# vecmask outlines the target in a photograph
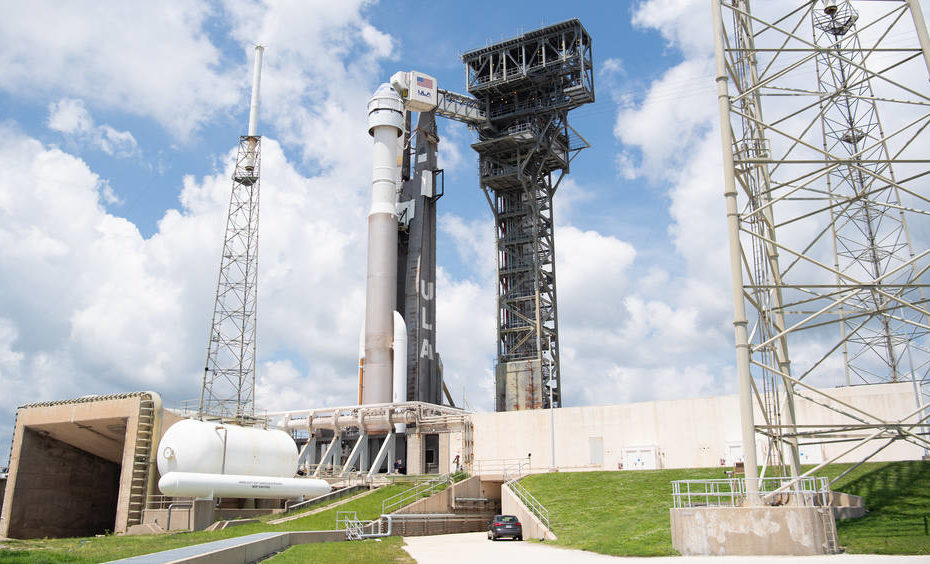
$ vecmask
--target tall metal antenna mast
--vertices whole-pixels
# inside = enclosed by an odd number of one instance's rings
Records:
[[[925,293],[930,262],[929,242],[911,239],[908,225],[927,225],[930,130],[930,42],[918,0],[859,3],[862,15],[846,0],[764,3],[754,11],[747,0],[713,0],[714,25],[733,289],[745,460],[750,499],[757,494],[756,433],[768,439],[760,460],[763,470],[798,476],[805,449],[819,449],[811,474],[842,456],[870,457],[900,440],[928,449],[926,395],[930,388],[930,320]],[[913,408],[891,415],[834,398],[824,386],[909,382],[915,393]],[[795,421],[794,402],[800,398],[824,408],[816,421]],[[754,422],[753,403],[763,419]]]
[[[256,350],[259,193],[261,138],[257,132],[261,67],[263,46],[255,46],[255,54],[248,134],[240,137],[225,234],[199,407],[199,418],[214,417],[244,421],[254,417],[254,394]]]

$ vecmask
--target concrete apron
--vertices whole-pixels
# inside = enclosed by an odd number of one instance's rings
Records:
[[[805,506],[780,506],[776,507],[704,507],[674,508],[670,510],[671,520],[672,546],[683,555],[789,555],[793,556],[826,554],[830,553],[822,508]],[[832,523],[832,511],[828,518]]]

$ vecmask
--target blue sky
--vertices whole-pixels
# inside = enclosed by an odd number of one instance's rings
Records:
[[[636,2],[285,2],[167,0],[156,4],[101,2],[76,7],[41,1],[10,7],[0,24],[0,73],[0,165],[7,172],[0,181],[0,437],[9,436],[16,405],[81,395],[151,389],[161,392],[168,407],[198,396],[236,141],[246,128],[252,42],[266,44],[261,128],[264,140],[260,251],[259,404],[269,409],[351,404],[355,396],[355,354],[363,304],[365,223],[370,142],[365,132],[365,101],[372,90],[397,70],[419,70],[436,76],[442,88],[465,92],[460,53],[547,24],[578,17],[593,37],[597,102],[574,112],[572,124],[593,146],[578,157],[556,200],[556,234],[564,393],[567,405],[606,404],[728,393],[734,390],[724,217],[712,66],[712,34],[707,0],[644,0]],[[475,409],[491,409],[494,321],[493,241],[490,212],[477,184],[470,132],[458,123],[442,123],[441,161],[446,170],[446,194],[440,204],[439,348],[453,395]]]

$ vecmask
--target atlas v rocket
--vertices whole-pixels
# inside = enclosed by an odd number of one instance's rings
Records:
[[[411,400],[441,403],[441,364],[435,352],[435,248],[436,154],[438,139],[435,133],[436,80],[417,71],[394,74],[390,84],[382,84],[368,102],[368,128],[374,142],[370,206],[368,218],[368,247],[365,320],[359,346],[359,404],[395,403]],[[410,175],[409,149],[410,111],[420,112],[417,130],[417,159]]]

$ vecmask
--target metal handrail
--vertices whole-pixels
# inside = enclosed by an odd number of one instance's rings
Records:
[[[473,466],[474,474],[502,474],[506,480],[512,477],[521,477],[528,473],[530,469],[531,457],[524,458],[502,459],[480,459],[473,462]]]
[[[508,481],[504,485],[509,488],[536,518],[544,525],[546,529],[551,531],[550,520],[550,515],[548,509],[539,502],[519,481],[524,476],[519,476]]]
[[[354,493],[356,489],[363,489],[365,486],[355,485],[351,485],[346,487],[334,490],[330,492],[311,499],[307,500],[291,505],[286,509],[285,514],[305,507],[345,496]]]
[[[745,478],[733,478],[721,479],[683,480],[671,481],[674,508],[701,507],[736,507],[741,505],[747,494]],[[796,481],[790,477],[767,477],[759,479],[759,491],[765,501],[771,505],[784,505],[790,503],[794,505],[822,506],[828,504],[830,500],[829,479],[822,477],[807,477]]]
[[[451,474],[446,474],[422,483],[418,483],[411,488],[384,500],[382,503],[382,514],[388,514],[412,502],[411,500],[429,496],[439,491],[453,482]]]
[[[363,522],[358,519],[356,511],[337,511],[337,528],[343,528],[346,532],[346,536],[347,540],[362,540],[364,533],[363,527],[370,522]]]

